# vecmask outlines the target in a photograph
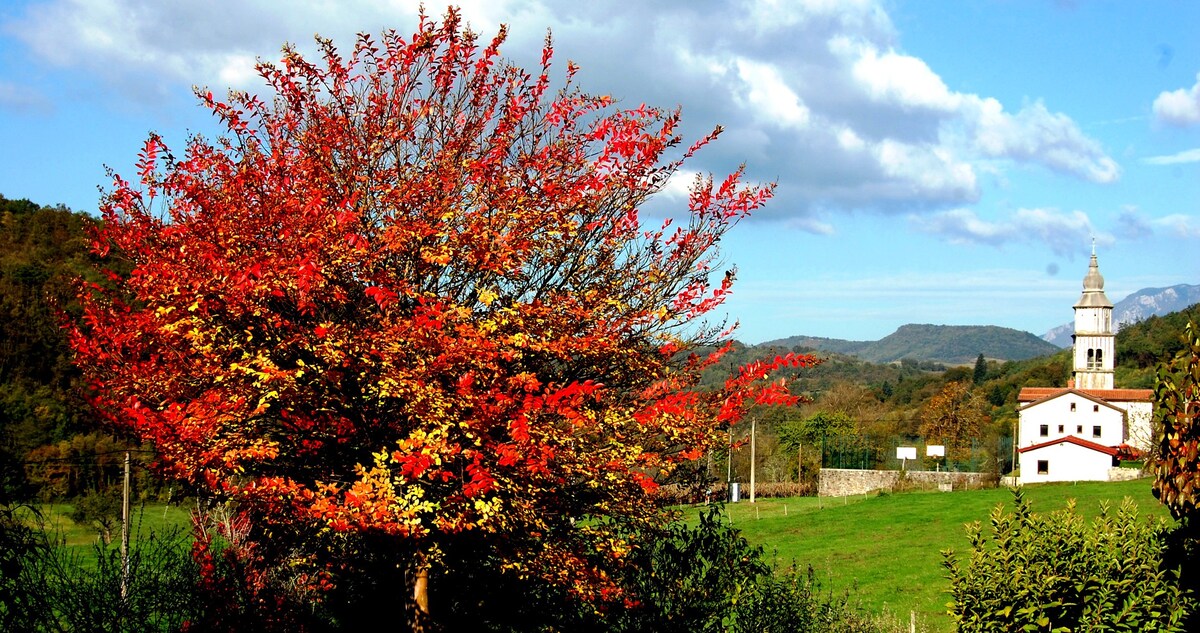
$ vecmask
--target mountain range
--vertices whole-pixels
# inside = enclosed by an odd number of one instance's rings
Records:
[[[903,325],[893,333],[877,341],[853,341],[815,337],[797,336],[766,342],[763,346],[804,347],[834,353],[856,356],[862,360],[878,363],[889,363],[905,359],[940,362],[950,364],[966,364],[974,362],[980,353],[990,360],[1020,360],[1055,353],[1060,348],[1028,332],[996,326],[958,326],[919,324]]]
[[[1151,316],[1160,316],[1181,310],[1200,302],[1200,285],[1179,284],[1164,288],[1145,288],[1132,293],[1114,305],[1113,315],[1115,332],[1125,325],[1139,322]],[[1041,338],[1061,348],[1071,347],[1074,331],[1074,322],[1067,322],[1046,332]]]
[[[1072,344],[1073,321],[1052,329],[1040,338],[1028,332],[996,326],[959,326],[912,324],[902,326],[893,333],[877,341],[857,341],[806,336],[795,336],[766,342],[760,346],[799,347],[858,357],[862,360],[878,363],[890,363],[905,359],[953,364],[966,364],[974,362],[980,353],[990,360],[1021,360],[1054,353]],[[1182,310],[1200,302],[1200,285],[1181,284],[1165,288],[1147,288],[1134,292],[1114,305],[1114,320],[1116,328],[1141,321],[1152,316],[1160,316]]]

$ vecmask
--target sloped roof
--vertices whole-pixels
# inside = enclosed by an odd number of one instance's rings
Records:
[[[1118,452],[1117,447],[1107,447],[1072,435],[1068,435],[1044,442],[1018,449],[1019,454],[1063,443],[1070,443],[1091,450],[1111,456],[1116,456]]]
[[[1077,389],[1046,387],[1025,387],[1018,393],[1018,402],[1033,402],[1043,400],[1069,392],[1076,393],[1094,400],[1117,402],[1153,402],[1153,389]]]

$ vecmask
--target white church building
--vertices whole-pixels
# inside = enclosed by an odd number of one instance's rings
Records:
[[[1104,281],[1094,251],[1083,284],[1083,295],[1075,305],[1074,376],[1066,388],[1044,387],[1026,387],[1019,392],[1017,450],[1019,456],[1020,484],[1062,481],[1105,481],[1121,477],[1125,469],[1113,470],[1119,464],[1118,454],[1131,448],[1141,452],[1149,449],[1152,441],[1151,426],[1153,391],[1149,389],[1119,389],[1114,387],[1114,354],[1113,305],[1104,292]]]

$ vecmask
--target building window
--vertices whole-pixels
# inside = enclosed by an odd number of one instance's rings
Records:
[[[1075,402],[1071,402],[1070,405],[1070,410],[1071,412],[1075,412],[1076,410],[1076,404]]]
[[[1103,350],[1097,348],[1096,352],[1095,357],[1096,368],[1098,369],[1103,367]]]
[[[1088,349],[1087,354],[1086,369],[1094,369],[1097,365],[1095,357],[1096,350],[1092,349]]]
[[[1100,438],[1101,436],[1101,426],[1093,426],[1093,437],[1096,438]]]
[[[1049,429],[1048,425],[1044,424],[1040,426],[1040,436],[1043,437],[1047,437],[1049,432],[1048,429]]]
[[[1037,474],[1042,475],[1048,475],[1048,460],[1037,460]]]
[[[1094,413],[1098,413],[1099,411],[1099,406],[1098,404],[1094,404],[1093,407],[1093,411]]]
[[[1064,433],[1064,425],[1060,425],[1062,424],[1058,425],[1058,433]]]
[[[1083,425],[1077,425],[1077,429],[1076,433],[1081,434],[1083,433],[1082,428],[1083,430]]]

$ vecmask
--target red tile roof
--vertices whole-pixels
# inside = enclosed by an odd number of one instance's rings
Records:
[[[1132,401],[1142,401],[1149,402],[1153,400],[1153,389],[1113,389],[1109,390],[1095,389],[1079,389],[1036,387],[1026,387],[1021,389],[1018,398],[1018,402],[1030,402],[1039,400],[1065,392],[1071,391],[1107,401],[1127,402]]]
[[[1068,435],[1019,449],[1018,452],[1022,453],[1058,444],[1065,442],[1070,443],[1111,456],[1116,456],[1118,452],[1118,447],[1108,447],[1076,437],[1077,436]]]

